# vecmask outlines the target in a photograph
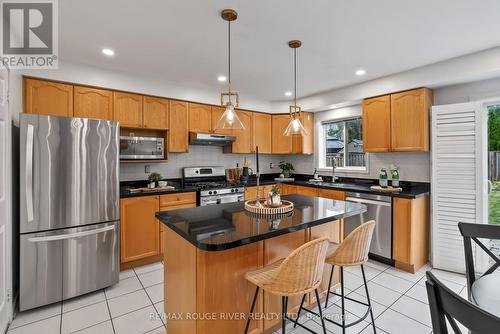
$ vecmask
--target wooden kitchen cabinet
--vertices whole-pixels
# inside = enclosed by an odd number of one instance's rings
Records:
[[[329,189],[324,189],[320,188],[319,191],[318,196],[320,197],[337,200],[341,200],[344,201],[345,199],[345,193],[344,191]]]
[[[143,99],[143,128],[151,129],[166,130],[169,128],[169,100],[167,99],[154,97],[144,96]]]
[[[277,154],[291,154],[293,147],[293,136],[285,136],[284,133],[290,121],[290,117],[287,113],[286,115],[272,115],[272,153]]]
[[[163,210],[168,207],[178,207],[182,205],[189,205],[186,207],[196,207],[196,192],[186,192],[184,193],[177,193],[162,195],[160,195],[160,206]]]
[[[301,122],[308,133],[308,135],[306,136],[297,135],[293,135],[292,144],[292,153],[297,154],[314,154],[314,114],[307,112],[302,112],[300,115]]]
[[[282,195],[286,195],[297,194],[298,192],[297,187],[296,185],[286,184],[282,184],[281,187],[281,193]]]
[[[211,106],[202,104],[193,103],[189,103],[189,131],[197,132],[210,133],[212,130],[211,121],[212,123],[212,117]]]
[[[112,120],[114,119],[113,114],[113,92],[109,90],[100,89],[81,86],[74,86],[74,117],[88,118]]]
[[[253,132],[252,136],[253,142],[252,146],[254,149],[257,145],[259,148],[259,153],[268,154],[272,153],[271,139],[272,137],[272,116],[269,114],[254,112],[253,115]]]
[[[190,192],[188,193],[178,193],[172,194],[160,195],[159,198],[160,211],[168,211],[187,208],[192,208],[196,207],[196,192]],[[159,234],[160,254],[164,255],[166,246],[164,240],[165,239],[164,235],[166,227],[161,223],[159,223]]]
[[[257,195],[257,189],[256,185],[251,187],[245,187],[245,200],[256,199]],[[267,198],[267,194],[272,190],[273,184],[269,184],[271,185],[261,185],[260,188],[260,197],[261,199],[265,199]]]
[[[393,202],[393,258],[396,262],[396,267],[403,270],[414,273],[425,264],[429,261],[429,231],[430,227],[429,216],[429,196],[426,195],[415,199],[410,199],[394,197]]]
[[[297,187],[297,194],[308,196],[318,196],[319,193],[319,189],[314,187],[298,186]]]
[[[24,112],[34,114],[59,116],[72,117],[73,115],[73,85],[60,83],[49,81],[24,78]]]
[[[391,151],[429,151],[429,119],[430,109],[432,105],[433,95],[431,90],[426,88],[421,88],[394,94],[391,94]]]
[[[391,99],[390,95],[376,97],[363,100],[362,125],[363,148],[364,152],[389,152],[391,149]]]
[[[233,142],[232,146],[224,147],[224,152],[229,153],[252,153],[255,151],[255,147],[252,147],[252,123],[253,113],[248,111],[239,110],[234,110],[246,129],[240,130],[232,130],[231,135],[235,136],[236,140]]]
[[[114,116],[115,120],[120,121],[120,127],[142,128],[143,113],[142,100],[142,96],[137,94],[126,93],[120,92],[113,92],[113,104]]]
[[[159,255],[160,250],[159,237],[160,230],[158,221],[155,216],[159,209],[159,196],[143,196],[139,197],[124,198],[120,200],[120,204],[121,228],[120,232],[121,236],[121,263],[139,260],[149,257]]]
[[[169,152],[178,152],[183,153],[188,152],[189,145],[188,140],[188,103],[186,102],[174,100],[170,100],[169,109],[169,122],[170,126],[168,139]]]
[[[225,107],[213,106],[211,108],[211,128],[213,133],[218,134],[231,135],[232,131],[233,130],[227,129],[216,129],[217,125],[218,122],[225,110]]]

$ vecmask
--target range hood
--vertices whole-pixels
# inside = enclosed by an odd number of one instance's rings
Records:
[[[218,134],[203,133],[195,132],[190,132],[189,137],[189,145],[200,145],[223,146],[228,146],[232,144],[237,138],[234,136]]]

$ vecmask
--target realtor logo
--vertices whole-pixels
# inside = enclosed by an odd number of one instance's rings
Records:
[[[57,22],[57,4],[56,0],[48,0],[44,1],[1,1],[1,12],[2,22],[1,27],[2,49],[1,60],[4,65],[12,69],[53,69],[57,68],[57,53],[58,49]]]

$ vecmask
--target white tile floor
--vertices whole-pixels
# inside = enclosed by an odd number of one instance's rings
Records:
[[[18,314],[9,328],[8,334],[33,333],[94,333],[98,334],[145,333],[166,333],[166,326],[157,315],[163,311],[163,266],[161,262],[121,272],[119,283],[113,287],[49,306]],[[431,323],[425,287],[425,272],[429,267],[423,268],[415,274],[406,273],[377,262],[369,261],[365,268],[378,333],[410,334],[431,333]],[[346,294],[353,298],[364,300],[365,296],[360,267],[354,267],[345,269]],[[437,277],[458,293],[466,297],[465,276],[442,271],[433,270]],[[349,322],[364,314],[365,308],[355,303],[346,301]],[[374,333],[368,319],[348,329],[347,333]],[[333,304],[323,312],[332,316],[340,313],[340,302],[338,297],[331,298]],[[319,319],[308,319],[305,325],[320,333],[322,332]],[[341,333],[341,328],[327,322],[328,332],[333,333]],[[308,333],[301,328],[293,329],[289,323],[287,332],[295,334]]]

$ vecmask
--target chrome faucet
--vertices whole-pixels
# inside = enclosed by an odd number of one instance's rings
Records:
[[[336,162],[335,159],[333,159],[332,164],[332,181],[330,182],[334,183],[337,178],[335,175]]]

